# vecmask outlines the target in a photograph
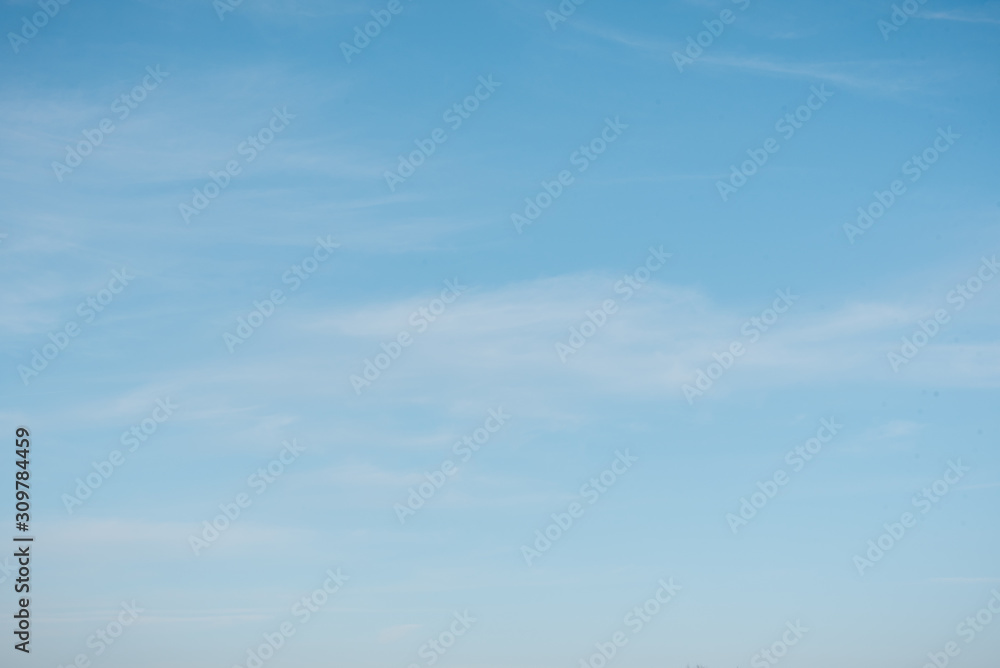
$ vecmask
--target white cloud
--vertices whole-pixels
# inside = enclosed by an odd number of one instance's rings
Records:
[[[961,10],[950,10],[946,11],[929,11],[921,12],[917,17],[930,20],[939,20],[974,23],[996,24],[1000,24],[1000,19],[994,16],[978,15],[973,15]]]

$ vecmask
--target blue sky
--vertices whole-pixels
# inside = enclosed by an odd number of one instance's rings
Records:
[[[996,170],[1000,3],[922,3],[895,17],[892,2],[583,2],[345,2],[247,0],[226,12],[206,1],[69,2],[25,30],[39,3],[6,1],[0,14],[5,36],[0,65],[0,229],[4,430],[26,425],[33,432],[33,652],[10,665],[70,666],[78,655],[101,667],[248,666],[248,654],[288,622],[295,631],[263,666],[600,667],[599,648],[624,636],[607,666],[922,666],[954,641],[962,668],[993,667],[1000,645],[1000,618],[972,634],[963,620],[988,607],[999,585],[998,331],[1000,228]],[[92,637],[132,602],[143,611],[100,656]],[[305,622],[293,606],[339,571],[347,580]],[[627,616],[661,591],[661,580],[681,588],[637,633]],[[914,523],[867,567],[857,561],[909,511]],[[524,550],[573,506],[579,516],[532,560]],[[386,23],[357,54],[341,46],[379,16]],[[203,533],[221,506],[240,514],[211,542]],[[761,488],[775,491],[743,525],[731,521]],[[390,188],[386,175],[421,147],[413,173]],[[398,512],[428,479],[440,483],[412,514]],[[464,632],[442,655],[428,642],[457,628]],[[881,205],[885,211],[861,234],[847,226]],[[527,199],[544,204],[531,224],[519,225]],[[723,198],[734,168],[750,175]],[[781,659],[762,652],[796,639]],[[64,171],[69,149],[88,153]]]

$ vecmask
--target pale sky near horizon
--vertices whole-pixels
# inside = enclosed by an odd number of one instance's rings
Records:
[[[68,667],[81,656],[95,668],[254,668],[253,653],[283,628],[293,631],[261,665],[271,668],[558,668],[762,668],[920,668],[943,655],[954,668],[994,668],[1000,649],[999,611],[1000,391],[1000,196],[997,186],[1000,2],[945,2],[863,2],[485,0],[480,2],[265,0],[4,1],[0,68],[0,255],[3,365],[0,422],[11,448],[0,470],[14,477],[13,430],[24,425],[32,432],[32,654],[12,650],[13,560],[0,556],[1,666]],[[111,644],[98,639],[121,617],[131,621]],[[0,522],[13,530],[13,499],[5,493]]]

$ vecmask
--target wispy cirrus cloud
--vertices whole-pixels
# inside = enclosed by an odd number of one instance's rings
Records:
[[[731,69],[766,76],[824,81],[841,88],[848,88],[875,94],[896,94],[924,89],[929,81],[941,77],[923,68],[914,68],[904,61],[892,60],[862,60],[818,61],[790,60],[768,55],[737,54],[720,47],[713,47],[698,58],[697,64],[722,69]],[[582,32],[614,45],[639,52],[649,58],[672,62],[673,52],[682,52],[686,44],[681,40],[672,40],[635,34],[618,28],[587,21],[579,21],[574,24]],[[801,35],[787,32],[773,35],[771,39],[793,39]]]
[[[993,16],[980,13],[971,13],[961,10],[946,10],[944,11],[929,11],[921,12],[917,17],[929,20],[938,20],[958,22],[985,24],[995,24],[1000,25],[1000,17],[995,12]]]

